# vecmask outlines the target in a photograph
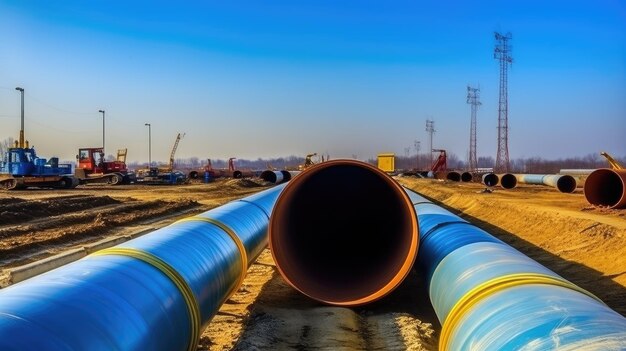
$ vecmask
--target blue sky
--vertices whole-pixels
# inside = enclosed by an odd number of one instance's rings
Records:
[[[494,31],[511,32],[514,62],[509,75],[509,148],[511,158],[538,156],[550,159],[607,151],[618,156],[626,155],[626,1],[475,1],[471,2],[363,1],[204,1],[179,3],[155,1],[0,1],[0,139],[18,136],[20,103],[16,85],[25,88],[26,136],[43,157],[57,156],[71,161],[78,147],[101,145],[103,121],[98,109],[106,109],[106,152],[127,147],[130,161],[148,160],[148,130],[143,123],[152,123],[152,159],[166,161],[177,133],[185,133],[176,157],[225,158],[229,157],[250,158],[327,153],[334,157],[370,158],[383,151],[404,155],[404,149],[420,139],[424,153],[428,142],[424,120],[435,119],[434,148],[444,148],[465,160],[469,146],[470,107],[466,103],[466,84],[480,85],[482,105],[478,113],[478,156],[496,156],[499,63],[493,57]]]

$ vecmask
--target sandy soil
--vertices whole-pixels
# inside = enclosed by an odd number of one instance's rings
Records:
[[[322,305],[303,296],[288,286],[277,273],[269,250],[265,250],[258,260],[251,266],[243,285],[222,307],[203,332],[198,350],[302,350],[317,349],[340,350],[436,350],[440,327],[429,302],[422,277],[414,270],[396,291],[378,302],[358,308],[339,308]],[[407,177],[397,178],[400,183],[416,191],[465,218],[578,285],[592,292],[621,314],[626,315],[626,233],[626,210],[611,210],[589,206],[581,192],[564,195],[551,188],[542,186],[523,186],[510,190],[495,189],[492,193],[480,192],[485,188],[479,184],[445,182]],[[201,212],[271,186],[254,180],[222,180],[214,183],[179,186],[92,186],[63,191],[41,190],[0,193],[0,261],[5,259],[5,252],[14,255],[11,262],[1,261],[0,268],[37,259],[71,247],[77,243],[114,235],[133,227],[166,225],[179,218]]]

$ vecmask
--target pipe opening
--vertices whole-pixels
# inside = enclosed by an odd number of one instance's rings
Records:
[[[495,186],[497,185],[499,181],[499,177],[496,174],[492,173],[486,173],[488,174],[484,174],[482,178],[483,183],[487,186]]]
[[[265,170],[260,174],[260,178],[265,181],[271,182],[272,183],[276,183],[277,181],[277,176],[275,172],[270,170]]]
[[[516,187],[517,183],[517,178],[512,174],[508,173],[503,175],[500,178],[500,184],[503,188],[507,189],[511,189]]]
[[[461,174],[457,172],[453,171],[449,172],[448,172],[446,176],[446,179],[457,182],[461,181]]]
[[[292,176],[290,172],[285,170],[283,170],[279,171],[283,174],[283,178],[285,182],[286,182],[290,180],[291,180]]]
[[[335,305],[359,305],[379,299],[394,289],[408,274],[417,253],[417,220],[410,200],[402,188],[392,179],[372,166],[357,161],[343,160],[333,160],[312,167],[290,182],[281,194],[273,210],[269,228],[270,246],[277,266],[283,277],[295,288],[313,299]]]
[[[564,175],[560,176],[557,182],[557,188],[560,192],[567,193],[572,193],[576,190],[577,184],[576,179],[573,177],[569,175]]]
[[[593,205],[597,205],[608,206],[612,208],[618,208],[626,206],[626,197],[624,181],[626,178],[626,172],[623,172],[622,176],[613,170],[607,169],[598,169],[593,172],[587,177],[584,188],[584,194],[588,202]]]
[[[241,178],[243,177],[243,173],[241,171],[237,170],[233,172],[233,178]]]
[[[461,175],[461,181],[464,182],[468,182],[472,181],[473,177],[471,173],[469,172],[463,172]]]

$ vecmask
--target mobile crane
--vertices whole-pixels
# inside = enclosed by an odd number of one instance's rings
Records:
[[[147,169],[138,170],[136,178],[137,183],[150,184],[182,184],[188,181],[187,176],[182,172],[174,170],[174,157],[180,141],[184,136],[185,134],[178,133],[171,152],[168,165],[165,167],[150,167]]]
[[[613,170],[617,170],[624,169],[624,167],[619,163],[611,156],[606,152],[602,151],[604,152],[599,153],[606,158],[609,164]]]

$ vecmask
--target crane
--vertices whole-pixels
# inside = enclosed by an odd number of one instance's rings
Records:
[[[168,166],[166,170],[163,171],[167,172],[171,172],[173,170],[174,162],[174,158],[179,142],[185,135],[185,133],[184,132],[181,137],[181,134],[182,133],[178,133],[170,155],[169,162]]]
[[[434,172],[441,171],[446,171],[447,169],[447,161],[446,150],[440,149],[432,149],[432,152],[440,152],[440,154],[437,159],[433,164],[431,167],[430,171]]]
[[[621,164],[620,164],[611,156],[606,152],[602,151],[600,154],[605,157],[613,170],[625,169],[624,168]]]

